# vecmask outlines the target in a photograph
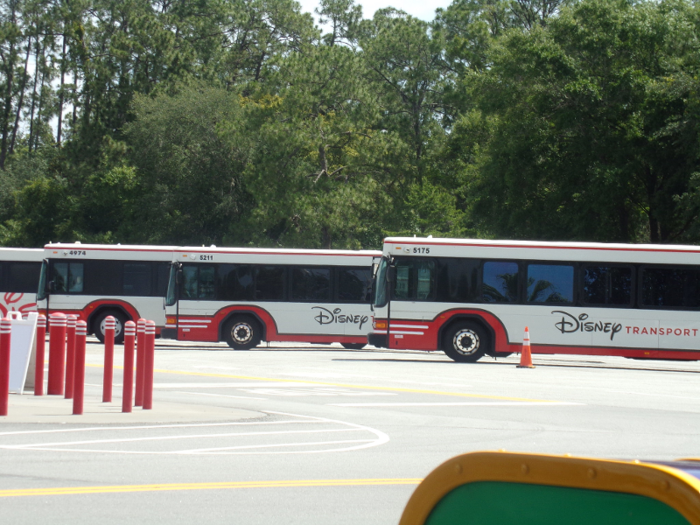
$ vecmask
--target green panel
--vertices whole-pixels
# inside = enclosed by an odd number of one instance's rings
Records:
[[[435,506],[424,525],[689,525],[688,521],[674,509],[661,502],[647,497],[629,494],[562,487],[499,482],[475,482],[455,488]]]

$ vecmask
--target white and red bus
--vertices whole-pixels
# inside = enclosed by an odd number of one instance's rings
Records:
[[[162,337],[188,341],[226,341],[233,349],[249,349],[264,341],[288,341],[315,343],[339,343],[348,348],[361,348],[366,344],[371,325],[371,294],[373,261],[382,255],[379,251],[315,250],[235,248],[192,248],[179,248],[175,256],[166,301],[167,328],[162,331]]]
[[[498,356],[520,351],[525,327],[530,329],[532,353],[601,355],[659,359],[700,360],[700,246],[501,241],[427,238],[388,238],[384,240],[383,256],[376,275],[373,330],[368,339],[374,346],[405,349],[442,350],[455,361],[474,362],[484,355]]]
[[[88,332],[96,335],[99,340],[104,341],[104,319],[111,314],[116,320],[115,340],[120,343],[123,339],[123,326],[126,321],[142,318],[155,321],[158,331],[165,325],[164,299],[167,286],[168,274],[175,247],[166,246],[106,245],[71,243],[54,243],[45,246],[38,298],[38,309],[47,315],[56,312],[75,315],[87,322]]]
[[[38,286],[41,264],[44,253],[42,249],[16,248],[0,248],[0,316],[5,317],[13,311],[19,312],[25,315],[30,312],[37,310],[36,303],[36,294]]]

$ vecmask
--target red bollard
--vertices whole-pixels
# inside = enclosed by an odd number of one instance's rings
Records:
[[[9,318],[3,318],[0,322],[0,416],[8,416],[9,392],[10,368],[11,327],[11,323]]]
[[[122,404],[122,413],[131,413],[132,409],[132,398],[134,378],[134,348],[136,325],[133,321],[126,321],[124,331],[124,368],[123,381]]]
[[[137,322],[136,337],[136,370],[135,397],[134,406],[143,406],[143,385],[145,357],[145,330],[146,320],[140,317]]]
[[[45,352],[46,326],[46,318],[43,314],[39,314],[37,322],[36,345],[35,379],[34,384],[34,396],[43,396],[44,392],[43,386],[44,376]]]
[[[66,330],[66,316],[61,313],[55,313],[49,315],[50,342],[49,340],[49,364],[47,394],[52,395],[63,395],[64,391],[63,387],[65,362]]]
[[[152,410],[154,375],[154,361],[155,339],[155,334],[156,330],[154,321],[147,321],[145,329],[145,362],[144,369],[143,392],[143,409]]]
[[[65,399],[72,399],[73,395],[74,369],[75,367],[74,361],[76,324],[78,320],[78,316],[72,314],[67,316],[66,341],[66,360],[65,383]]]
[[[103,385],[103,393],[102,402],[112,402],[113,369],[114,349],[116,322],[115,318],[112,316],[107,316],[105,319],[105,324],[104,335],[105,339],[104,344],[104,362]]]
[[[73,391],[74,395],[73,400],[73,415],[83,415],[85,372],[85,361],[86,347],[87,325],[85,321],[79,320],[76,326],[75,363],[75,367]]]

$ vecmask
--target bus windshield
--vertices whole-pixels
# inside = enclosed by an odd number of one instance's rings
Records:
[[[382,257],[376,274],[375,281],[376,285],[375,288],[374,307],[381,307],[385,305],[387,301],[387,296],[386,292],[387,288],[387,282],[386,278],[387,274],[387,269],[389,265],[389,259]]]
[[[42,262],[39,280],[38,287],[37,296],[37,300],[45,300],[48,294],[47,289],[47,282],[49,266],[47,260],[43,260]]]
[[[170,265],[170,270],[166,295],[166,306],[172,306],[176,304],[177,300],[177,294],[176,292],[178,283],[177,282],[177,276],[180,269],[180,264],[174,263]]]

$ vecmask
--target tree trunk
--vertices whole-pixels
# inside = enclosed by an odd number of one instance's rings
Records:
[[[0,147],[0,170],[4,170],[8,143],[9,125],[10,113],[12,101],[13,73],[14,69],[13,64],[10,63],[7,69],[7,89],[4,104],[4,108],[2,122],[2,137]],[[10,46],[10,51],[8,54],[8,60],[12,61],[12,55],[14,54],[13,43]]]
[[[332,249],[332,239],[331,234],[328,227],[327,226],[323,226],[321,230],[322,236],[322,247],[325,249]]]
[[[29,151],[31,152],[33,143],[34,133],[34,116],[36,104],[36,99],[37,83],[39,76],[40,53],[41,55],[43,53],[43,49],[37,39],[37,44],[35,58],[35,66],[33,86],[31,101],[30,117],[29,121],[30,125],[29,133],[28,146]]]
[[[24,74],[22,80],[20,91],[20,96],[17,108],[9,151],[10,155],[14,152],[14,148],[18,129],[21,112],[24,101],[24,95],[26,86],[28,62],[31,48],[32,37],[30,35],[27,45],[27,49],[24,66]]]
[[[14,39],[10,43],[6,61],[5,62],[7,81],[7,87],[4,104],[4,108],[2,118],[2,137],[0,147],[0,170],[4,170],[7,153],[9,134],[9,123],[12,103],[14,63],[15,56]],[[11,9],[10,22],[16,24],[15,13],[15,5],[13,1]]]
[[[37,110],[37,121],[40,125],[41,122],[43,105],[43,90],[46,78],[45,77],[46,73],[45,54],[45,48],[42,48],[42,65],[41,78],[39,86],[39,102]],[[38,147],[38,137],[35,136],[34,145],[34,150],[36,151]]]
[[[65,25],[64,21],[64,28],[62,46],[60,83],[59,94],[58,117],[57,144],[60,149],[62,137],[62,125],[64,98],[65,63],[66,57],[66,46]]]

